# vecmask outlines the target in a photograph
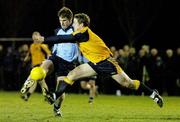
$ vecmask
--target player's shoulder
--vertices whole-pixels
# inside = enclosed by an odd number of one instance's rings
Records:
[[[45,48],[49,46],[47,44],[43,44],[42,42],[41,47],[45,47]]]

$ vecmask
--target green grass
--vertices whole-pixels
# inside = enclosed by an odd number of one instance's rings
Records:
[[[82,95],[70,94],[66,95],[66,98],[62,107],[63,114],[63,118],[54,117],[52,109],[54,108],[43,100],[43,95],[36,93],[32,95],[28,102],[21,100],[18,92],[4,92],[0,91],[0,122],[180,122],[180,97],[164,97],[165,104],[163,108],[159,108],[149,97],[145,96],[120,96],[120,97],[109,95],[100,95],[95,98],[94,104],[90,105],[87,103],[88,99],[88,95]]]

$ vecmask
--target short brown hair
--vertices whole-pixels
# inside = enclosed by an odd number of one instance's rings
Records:
[[[79,14],[75,14],[74,18],[76,18],[77,19],[79,24],[83,23],[85,25],[83,26],[88,26],[89,28],[90,24],[90,19],[88,15],[84,13],[77,13]]]
[[[70,20],[73,18],[73,14],[71,10],[70,9],[66,7],[62,7],[58,12],[57,16],[58,14],[58,17],[62,17],[65,18],[65,17]]]

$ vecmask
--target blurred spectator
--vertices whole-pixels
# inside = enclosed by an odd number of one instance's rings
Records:
[[[156,89],[160,92],[158,93],[162,95],[163,91],[162,85],[163,83],[162,74],[164,69],[163,68],[163,61],[161,57],[158,53],[158,50],[156,48],[152,48],[150,54],[151,52],[151,55],[149,59],[150,64],[149,65],[149,76],[150,80],[149,83],[151,87],[151,88]]]
[[[148,60],[146,56],[146,51],[142,49],[141,50],[140,48],[139,53],[137,60],[138,70],[138,75],[137,76],[139,80],[140,78],[142,82],[146,82],[149,81],[149,75],[147,69],[147,60]]]
[[[24,61],[25,57],[26,59],[29,54],[29,48],[27,44],[25,44],[21,45],[18,49],[19,55],[18,68],[17,72],[18,70],[18,79],[19,83],[18,85],[18,89],[20,89],[20,85],[21,87],[24,82],[25,79],[26,81],[26,78],[28,75],[31,67],[30,56],[27,61]]]
[[[129,76],[134,79],[137,79],[137,71],[138,73],[137,60],[136,49],[134,47],[130,47],[129,49],[129,53],[127,65],[126,71]]]
[[[123,48],[124,54],[123,58],[124,62],[124,70],[126,73],[127,69],[128,61],[130,48],[128,45],[124,45]]]
[[[146,58],[147,57],[151,56],[150,55],[150,46],[148,45],[142,45],[141,49],[145,51]]]
[[[6,67],[3,69],[4,73],[4,82],[5,80],[4,89],[7,90],[15,90],[18,88],[16,87],[17,81],[17,53],[10,45],[7,49],[7,50],[6,54],[4,58],[3,65]]]
[[[165,77],[164,75],[165,81],[165,89],[167,90],[167,94],[170,95],[175,95],[176,84],[176,80],[175,65],[175,60],[173,54],[173,50],[171,49],[167,49],[166,51],[166,55],[164,59],[164,63],[165,67],[164,72]]]
[[[114,56],[115,50],[116,52],[116,47],[115,46],[111,46],[110,49]]]
[[[123,49],[119,49],[118,52],[119,52],[119,56],[117,57],[117,61],[122,68],[123,70],[125,67],[125,62],[126,64],[125,59],[125,54]]]
[[[144,49],[140,49],[137,57],[137,78],[141,80],[140,81],[144,83],[149,81],[149,75],[148,71],[147,66],[148,59],[146,55],[146,51]],[[136,92],[141,95],[141,94],[145,94],[141,92],[143,91],[141,91]]]
[[[125,52],[125,63],[126,61],[125,65],[125,69],[124,69],[128,75],[129,76],[133,78],[133,79],[137,79],[137,71],[138,73],[137,69],[138,71],[137,67],[138,69],[137,64],[137,59],[136,52],[135,48],[127,46],[123,46],[125,47],[123,48]],[[122,93],[125,94],[129,94],[127,95],[132,94],[135,92],[132,90],[127,89],[129,90],[125,89],[123,89]]]
[[[116,59],[119,57],[119,52],[116,50],[114,53],[113,58]]]

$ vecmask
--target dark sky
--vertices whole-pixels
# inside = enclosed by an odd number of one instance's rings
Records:
[[[164,48],[170,47],[171,48],[175,48],[179,46],[179,42],[180,14],[180,9],[178,1],[172,0],[64,0],[66,6],[70,8],[75,13],[83,12],[88,14],[91,19],[91,29],[99,35],[109,46],[114,45],[120,47],[125,44],[131,44],[137,46],[144,44],[149,44],[153,47]],[[53,34],[53,30],[59,26],[57,12],[63,5],[63,0],[0,0],[0,37],[31,37],[31,33],[36,30],[41,32],[44,36],[49,36]]]

